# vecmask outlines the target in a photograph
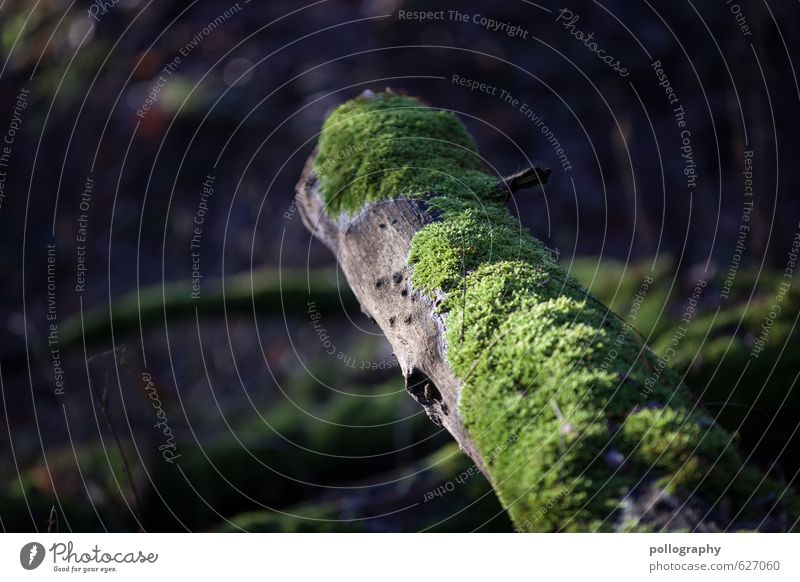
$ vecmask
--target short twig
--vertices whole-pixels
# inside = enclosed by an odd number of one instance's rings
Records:
[[[58,517],[56,509],[54,503],[51,508],[47,523],[47,533],[58,533]]]
[[[520,190],[545,184],[548,180],[551,174],[551,169],[543,165],[535,165],[533,166],[506,176],[496,183],[495,189],[500,192],[505,196],[512,194]]]
[[[98,402],[101,413],[106,422],[114,440],[117,449],[122,460],[124,471],[133,495],[135,509],[138,516],[139,530],[143,531],[141,520],[143,516],[140,499],[137,488],[135,484],[129,462],[114,424],[109,413],[108,400],[108,392],[106,382],[104,382],[102,390],[98,395]]]

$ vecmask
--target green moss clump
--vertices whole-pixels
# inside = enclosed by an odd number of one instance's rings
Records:
[[[471,192],[478,196],[492,189],[495,181],[481,171],[482,165],[474,141],[455,115],[449,112],[431,110],[414,98],[382,92],[373,98],[358,98],[344,104],[334,111],[324,124],[314,169],[320,181],[330,215],[356,212],[367,203],[402,196],[419,196],[433,191],[442,193]]]
[[[474,144],[454,116],[425,108],[412,98],[384,95],[372,100],[355,100],[339,108],[325,124],[317,163],[325,195],[332,211],[356,211],[368,202],[406,195],[423,195],[441,218],[416,234],[409,257],[414,288],[434,298],[444,322],[448,362],[463,385],[459,412],[487,466],[497,494],[520,529],[541,531],[574,530],[648,529],[647,511],[638,516],[625,515],[626,499],[646,483],[677,493],[677,500],[702,496],[712,505],[724,491],[726,510],[747,515],[749,500],[764,491],[783,491],[780,484],[747,467],[735,480],[743,462],[731,444],[732,435],[696,411],[695,403],[680,378],[640,343],[640,337],[552,261],[546,247],[521,228],[492,189],[493,177],[481,172]],[[363,151],[340,160],[334,154],[358,143],[368,143]]]

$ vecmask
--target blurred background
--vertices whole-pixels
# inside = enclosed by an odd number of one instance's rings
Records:
[[[781,1],[650,4],[647,0],[456,2],[409,0],[274,2],[0,0],[0,393],[4,428],[0,433],[0,526],[7,531],[511,531],[511,524],[481,474],[405,392],[390,346],[361,313],[330,253],[308,235],[292,202],[295,184],[329,110],[366,89],[395,87],[460,115],[494,171],[504,176],[540,159],[554,170],[546,188],[517,194],[508,206],[591,291],[626,317],[646,276],[654,279],[634,323],[656,352],[665,353],[672,343],[693,289],[701,279],[709,282],[672,360],[703,406],[738,436],[755,461],[792,479],[798,469],[797,296],[794,273],[800,217],[796,155],[800,5]],[[598,57],[597,49],[620,63],[624,76]],[[438,20],[406,15],[419,11],[444,11]],[[486,84],[473,91],[458,78]]]

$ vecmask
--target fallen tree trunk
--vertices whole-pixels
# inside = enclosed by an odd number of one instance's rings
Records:
[[[283,269],[258,271],[235,275],[204,286],[202,294],[196,293],[191,280],[145,286],[115,298],[111,305],[105,304],[86,311],[81,322],[80,313],[67,319],[60,336],[60,349],[109,340],[113,333],[119,335],[164,324],[165,318],[194,318],[236,313],[267,313],[298,314],[307,311],[309,298],[313,297],[320,309],[349,308],[355,307],[353,298],[338,286],[335,272]]]
[[[466,130],[452,113],[430,109],[415,99],[388,92],[365,95],[338,108],[325,123],[317,152],[309,159],[296,191],[305,226],[334,253],[363,310],[383,330],[394,349],[409,390],[434,422],[445,427],[490,481],[518,528],[523,531],[792,529],[796,525],[797,499],[785,484],[744,462],[729,434],[698,408],[678,376],[640,342],[637,333],[584,290],[555,263],[546,247],[525,232],[503,206],[508,192],[544,182],[548,172],[535,167],[500,181],[490,174]]]

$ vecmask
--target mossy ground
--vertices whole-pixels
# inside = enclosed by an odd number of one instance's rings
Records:
[[[674,369],[685,376],[688,386],[712,416],[723,426],[737,433],[741,438],[739,449],[768,466],[777,461],[784,475],[791,477],[800,469],[800,433],[797,429],[797,412],[800,408],[800,391],[797,387],[797,362],[800,357],[800,331],[794,322],[800,307],[800,293],[793,286],[780,302],[782,308],[769,333],[763,352],[754,357],[755,340],[764,332],[762,326],[771,311],[784,281],[783,272],[744,267],[739,270],[727,300],[716,301],[717,288],[709,288],[685,336],[677,346],[673,346],[675,330],[674,321],[684,311],[686,298],[682,289],[691,284],[688,274],[678,274],[673,261],[665,257],[654,263],[651,258],[632,263],[585,258],[570,263],[571,273],[620,314],[629,314],[644,276],[654,279],[636,313],[635,323],[656,354],[665,354],[674,347],[670,363]]]
[[[240,514],[218,527],[218,531],[281,532],[415,532],[419,531],[452,532],[480,531],[485,532],[509,532],[512,528],[508,518],[491,492],[491,487],[471,461],[454,442],[450,442],[435,452],[401,469],[388,472],[371,479],[368,487],[355,487],[350,490],[332,490],[323,492],[318,498],[285,508],[280,512],[263,510]],[[407,505],[405,511],[396,511],[397,506]],[[407,510],[413,505],[414,511]]]
[[[427,108],[412,98],[384,93],[373,99],[355,99],[338,108],[325,123],[316,166],[330,214],[354,213],[370,202],[401,196],[424,196],[442,217],[416,234],[409,257],[415,289],[432,296],[444,293],[445,299],[437,304],[446,326],[447,359],[464,385],[459,412],[484,459],[498,495],[519,528],[540,531],[565,530],[608,530],[618,526],[624,498],[644,482],[684,497],[698,495],[712,505],[724,494],[723,508],[733,515],[749,513],[748,500],[769,494],[781,495],[785,487],[743,464],[732,434],[713,422],[697,406],[677,374],[659,365],[658,358],[642,345],[640,337],[552,261],[544,245],[525,232],[505,208],[494,188],[497,178],[485,172],[471,137],[453,114]],[[626,523],[626,529],[647,528],[647,523]]]

